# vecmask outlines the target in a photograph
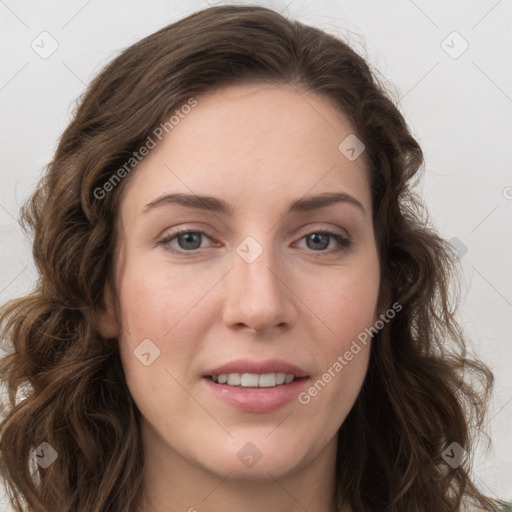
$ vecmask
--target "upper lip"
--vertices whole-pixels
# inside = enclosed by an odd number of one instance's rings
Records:
[[[298,378],[304,377],[308,377],[308,373],[297,366],[282,360],[277,359],[262,361],[254,361],[245,359],[243,360],[236,360],[217,367],[213,369],[206,371],[203,376],[208,377],[215,375],[216,376],[223,374],[240,373],[264,374],[273,373],[283,373],[293,375]]]

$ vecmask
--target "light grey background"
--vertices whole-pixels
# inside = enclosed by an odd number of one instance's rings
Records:
[[[496,373],[496,389],[490,409],[488,430],[493,446],[487,451],[484,437],[475,456],[474,478],[488,496],[512,500],[512,339],[512,281],[511,276],[512,150],[512,0],[452,1],[396,0],[384,2],[287,0],[255,2],[344,37],[389,80],[392,93],[426,154],[426,172],[421,188],[436,228],[459,248],[464,278],[460,318],[472,342],[473,349]],[[0,303],[29,291],[36,277],[28,241],[24,239],[16,219],[21,203],[27,198],[55,148],[59,136],[68,123],[74,100],[83,92],[87,83],[114,55],[146,35],[198,9],[223,2],[157,0],[150,3],[131,0],[99,1],[32,1],[0,0],[0,110],[1,149],[0,194]],[[57,43],[58,47],[51,56],[44,55]]]

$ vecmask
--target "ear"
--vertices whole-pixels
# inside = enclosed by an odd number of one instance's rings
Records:
[[[118,338],[120,331],[120,326],[118,316],[116,311],[114,294],[113,293],[110,282],[106,282],[102,299],[102,303],[100,304],[95,312],[96,324],[97,329],[104,338]]]

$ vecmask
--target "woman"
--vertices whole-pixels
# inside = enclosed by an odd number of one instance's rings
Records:
[[[453,260],[448,244],[424,224],[420,203],[409,188],[422,163],[422,150],[364,60],[340,40],[261,7],[222,6],[200,11],[151,35],[124,51],[92,81],[60,143],[46,174],[21,216],[34,235],[34,258],[41,276],[33,293],[3,306],[3,337],[14,347],[1,363],[2,377],[11,397],[1,426],[2,476],[12,491],[16,511],[26,502],[29,510],[159,512],[164,510],[389,511],[498,510],[499,505],[483,496],[469,478],[471,442],[483,419],[494,376],[486,366],[465,356],[463,339],[447,295]],[[481,377],[481,389],[463,380],[463,368]],[[23,401],[15,396],[22,384],[29,386]]]

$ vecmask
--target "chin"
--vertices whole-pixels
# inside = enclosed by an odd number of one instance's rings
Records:
[[[219,445],[215,451],[209,451],[199,462],[204,466],[208,466],[208,470],[217,474],[225,475],[230,474],[230,478],[269,480],[273,478],[281,478],[297,470],[308,462],[307,451],[304,450],[304,445],[299,441],[283,444],[281,440],[274,441],[270,438],[264,439],[268,434],[268,428],[264,434],[256,434],[252,437],[246,433],[245,437],[230,440],[229,445]]]

